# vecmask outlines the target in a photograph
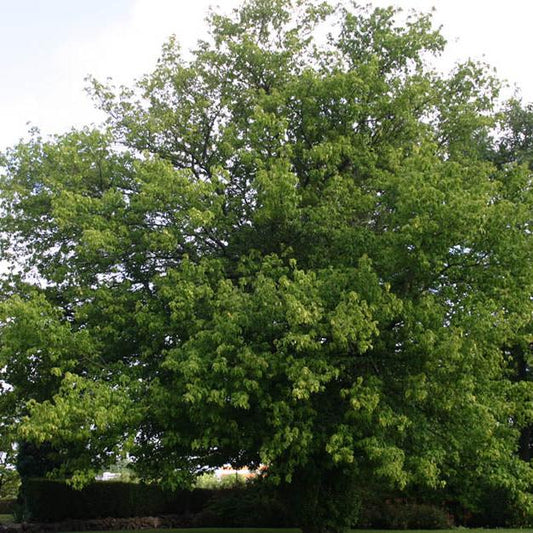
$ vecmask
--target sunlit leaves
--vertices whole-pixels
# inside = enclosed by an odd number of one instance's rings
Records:
[[[154,70],[133,87],[115,89],[93,82],[93,94],[109,117],[106,132],[84,130],[45,140],[38,137],[5,153],[0,201],[3,245],[7,259],[21,264],[22,273],[5,277],[0,334],[1,375],[12,387],[4,402],[17,412],[5,419],[27,439],[51,443],[66,458],[61,474],[80,482],[97,466],[128,450],[140,475],[172,484],[188,483],[198,467],[268,463],[268,480],[305,485],[326,503],[313,516],[335,515],[336,524],[347,524],[352,512],[338,511],[368,479],[384,490],[432,490],[473,507],[480,478],[485,487],[504,487],[524,504],[531,479],[530,466],[516,457],[519,433],[532,419],[530,379],[517,379],[530,343],[533,279],[531,160],[526,137],[531,117],[514,102],[504,116],[495,112],[499,84],[487,68],[473,63],[460,64],[448,77],[431,70],[430,60],[445,44],[427,16],[407,15],[399,25],[395,9],[345,8],[305,2],[256,0],[229,16],[211,15],[211,36],[186,58],[171,38]],[[69,446],[76,446],[77,457],[69,459]]]

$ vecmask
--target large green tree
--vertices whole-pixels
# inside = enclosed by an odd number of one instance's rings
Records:
[[[431,59],[445,44],[427,16],[409,15],[399,24],[394,9],[347,8],[285,0],[253,0],[229,16],[211,15],[209,38],[186,60],[171,38],[154,71],[132,88],[115,89],[93,81],[92,94],[110,118],[104,131],[77,131],[45,141],[36,136],[5,153],[1,192],[3,254],[19,267],[4,277],[0,316],[0,373],[9,388],[3,392],[3,425],[16,428],[18,438],[42,446],[59,466],[59,473],[80,483],[128,451],[140,476],[174,485],[188,483],[200,466],[267,464],[269,481],[289,487],[300,525],[308,529],[338,529],[356,522],[359,494],[366,485],[432,491],[474,507],[486,489],[504,489],[523,512],[530,511],[531,468],[517,453],[521,431],[531,423],[532,382],[514,377],[512,347],[528,345],[532,309],[533,253],[530,226],[533,203],[530,168],[505,154],[512,145],[498,137],[498,82],[481,66],[466,61],[445,77],[431,69]]]

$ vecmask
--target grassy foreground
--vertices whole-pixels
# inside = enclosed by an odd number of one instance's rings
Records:
[[[300,529],[266,528],[243,527],[239,528],[227,527],[201,527],[199,528],[167,529],[143,529],[141,533],[300,533]],[[350,533],[450,533],[457,533],[461,531],[465,533],[486,533],[490,531],[494,531],[494,533],[524,533],[533,532],[533,528],[515,529],[508,529],[504,528],[490,529],[474,528],[476,529],[458,528],[456,529],[412,529],[408,530],[404,529],[352,529]],[[132,530],[122,531],[102,531],[80,532],[83,533],[131,533]]]
[[[142,533],[300,533],[300,529],[290,528],[184,528],[182,529],[148,529],[142,530]],[[533,532],[533,528],[525,528],[521,529],[515,528],[498,528],[493,530],[478,528],[471,529],[461,528],[455,529],[429,530],[376,530],[352,529],[351,533],[453,533],[457,533],[461,531],[465,533],[486,533],[491,530],[497,533],[524,533]],[[102,531],[80,532],[81,533],[132,533],[132,530],[115,530],[111,531]],[[12,515],[0,515],[0,524],[4,524],[12,522]]]

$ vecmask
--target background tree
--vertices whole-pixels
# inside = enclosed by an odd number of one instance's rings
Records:
[[[399,26],[394,9],[346,8],[282,0],[255,0],[228,16],[211,15],[209,40],[201,43],[188,61],[171,38],[154,71],[132,88],[113,89],[93,81],[93,95],[110,117],[105,132],[77,131],[46,141],[36,138],[7,152],[1,189],[4,254],[18,257],[25,270],[5,279],[0,322],[1,369],[14,408],[8,415],[22,438],[51,446],[61,456],[61,473],[80,483],[128,450],[141,477],[174,485],[188,483],[200,466],[268,464],[268,481],[278,484],[301,512],[296,518],[305,529],[338,529],[356,522],[359,499],[368,479],[380,489],[410,489],[454,499],[473,509],[489,489],[503,489],[520,512],[530,512],[531,468],[515,454],[532,394],[530,382],[513,380],[504,348],[525,340],[532,312],[531,174],[528,166],[495,162],[498,83],[483,67],[467,61],[445,77],[430,69],[430,57],[443,49],[444,41],[426,16],[411,15]],[[332,31],[327,39],[315,37],[326,23]]]
[[[519,99],[511,99],[506,105],[501,114],[499,129],[490,157],[499,168],[521,168],[530,172],[533,168],[533,153],[531,141],[531,134],[533,127],[533,110],[530,104],[525,106]],[[517,332],[517,337],[503,348],[509,363],[510,378],[517,382],[517,390],[528,390],[529,386],[525,382],[531,381],[532,335],[531,327],[529,322],[522,331]],[[521,434],[519,444],[519,456],[524,460],[529,462],[532,456],[533,444],[533,414],[529,408],[529,402],[525,397],[520,408],[515,415],[516,421],[521,428]],[[520,187],[512,192],[516,195],[522,195],[523,191]],[[528,231],[528,226],[524,226],[524,231]]]

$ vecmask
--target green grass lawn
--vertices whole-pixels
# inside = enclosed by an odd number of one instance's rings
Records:
[[[148,529],[142,530],[142,533],[300,533],[300,529],[280,528],[195,528],[172,529]],[[458,528],[459,529],[437,530],[372,530],[354,529],[350,531],[353,533],[447,533],[457,533],[461,532],[468,533],[485,533],[492,531],[495,533],[524,533],[533,532],[532,528],[516,529],[508,529],[500,528],[491,530],[478,528],[474,529]],[[132,530],[114,530],[112,531],[92,531],[89,533],[131,533]],[[4,514],[0,516],[0,524],[12,522],[12,515]]]
[[[300,529],[266,528],[184,528],[182,529],[151,529],[142,530],[142,533],[299,533]],[[532,528],[516,529],[508,529],[500,528],[491,530],[478,528],[474,529],[458,528],[459,529],[437,530],[356,530],[358,529],[350,530],[354,533],[452,533],[464,532],[467,533],[485,533],[492,531],[495,533],[522,533],[533,532]],[[114,531],[112,533],[131,533],[132,530]],[[99,532],[93,531],[89,533],[109,533],[111,532]]]
[[[249,533],[300,533],[300,529],[288,528],[194,528],[172,529],[160,528],[162,529],[143,529],[141,533]],[[130,533],[134,530],[125,530],[121,531],[107,531],[97,532],[99,531],[83,532],[84,533]]]

